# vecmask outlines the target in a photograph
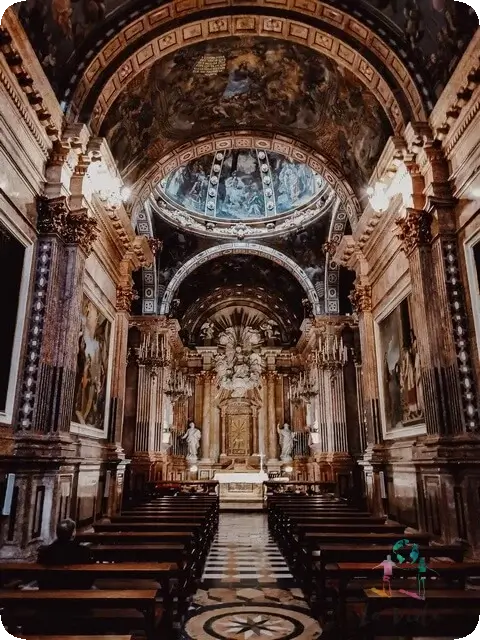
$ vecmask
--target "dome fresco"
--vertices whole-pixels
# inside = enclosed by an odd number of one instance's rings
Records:
[[[173,204],[193,213],[222,220],[253,220],[281,215],[302,207],[313,201],[324,187],[323,179],[308,166],[274,152],[250,149],[219,152],[198,158],[175,170],[160,183],[160,190],[165,198]]]

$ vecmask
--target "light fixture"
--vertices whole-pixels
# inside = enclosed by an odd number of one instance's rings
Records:
[[[192,465],[189,469],[190,473],[192,473],[193,474],[198,472],[198,466],[196,465]]]
[[[131,189],[123,184],[123,181],[117,176],[112,174],[104,162],[101,161],[91,162],[88,174],[92,184],[92,189],[97,194],[101,201],[105,203],[113,209],[118,208],[131,197]]]
[[[388,187],[382,182],[377,181],[374,187],[369,187],[367,190],[367,194],[369,198],[370,204],[375,211],[380,213],[384,212],[388,209],[390,202],[390,195],[388,192]]]
[[[395,196],[402,195],[404,206],[408,207],[412,206],[412,200],[413,186],[412,179],[404,163],[401,163],[398,168],[392,180],[388,185],[381,181],[376,181],[373,187],[368,187],[366,191],[371,206],[377,213],[382,213],[388,210],[391,201]]]
[[[293,467],[291,466],[286,466],[284,469],[285,473],[290,474],[293,472]]]

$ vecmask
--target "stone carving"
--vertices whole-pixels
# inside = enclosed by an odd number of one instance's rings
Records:
[[[131,285],[117,285],[116,308],[117,312],[125,312],[130,313],[131,309],[131,305],[134,300],[138,299],[138,294]]]
[[[207,321],[201,326],[199,337],[204,341],[213,339],[215,331],[215,328],[213,323],[209,321]]]
[[[277,324],[272,320],[267,320],[261,324],[260,329],[262,332],[264,339],[267,344],[271,341],[275,340],[280,339],[281,335]]]
[[[371,285],[364,285],[357,283],[354,288],[349,297],[353,307],[358,313],[367,312],[372,310]]]
[[[69,215],[63,235],[64,241],[68,244],[78,244],[87,255],[91,252],[93,244],[97,237],[99,232],[97,222],[88,212],[84,209],[76,212],[73,212]]]
[[[261,346],[262,340],[260,332],[249,326],[243,327],[229,327],[218,336],[218,341],[220,352],[216,355],[215,365],[220,387],[232,392],[232,397],[243,397],[247,390],[260,386],[263,366],[261,354],[254,350]]]
[[[406,216],[397,219],[396,223],[400,230],[398,236],[403,245],[403,249],[408,256],[411,252],[416,248],[422,245],[429,245],[432,240],[431,228],[432,218],[432,214],[423,210],[419,211],[412,209],[406,209]]]
[[[195,422],[190,421],[186,433],[182,436],[182,440],[186,440],[187,442],[188,452],[186,458],[187,460],[192,462],[197,461],[198,457],[198,452],[200,444],[201,436],[201,431],[195,426]]]
[[[279,435],[280,444],[281,450],[280,460],[283,462],[288,462],[292,461],[293,447],[296,434],[291,431],[288,423],[284,423],[282,429],[280,429],[280,425],[277,426],[277,431]]]
[[[306,208],[295,211],[274,223],[265,218],[260,221],[254,221],[244,220],[235,222],[219,219],[206,219],[200,214],[195,215],[174,207],[163,201],[160,192],[156,198],[151,199],[152,208],[163,218],[188,231],[207,236],[231,239],[242,240],[247,237],[254,239],[281,235],[295,230],[313,222],[331,211],[336,199],[336,194],[325,186],[325,191],[313,205]]]
[[[69,211],[64,197],[52,199],[50,200],[41,196],[37,201],[37,227],[39,234],[46,235],[61,235],[65,227]]]

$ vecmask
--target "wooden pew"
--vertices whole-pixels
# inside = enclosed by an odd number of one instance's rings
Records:
[[[13,630],[18,626],[30,633],[29,624],[38,631],[39,627],[44,631],[55,630],[56,633],[67,633],[71,630],[102,631],[108,629],[115,631],[129,626],[137,624],[137,616],[133,616],[128,610],[134,610],[141,613],[140,623],[150,640],[155,639],[157,626],[161,621],[163,610],[156,605],[156,590],[42,590],[38,591],[0,590],[0,605],[4,610],[2,617],[6,627]]]
[[[0,563],[0,586],[5,586],[9,580],[17,578],[23,580],[38,580],[50,574],[60,575],[67,579],[74,575],[90,578],[94,581],[102,579],[115,580],[123,579],[132,580],[147,579],[158,583],[165,611],[170,619],[172,615],[172,597],[171,580],[178,579],[181,585],[185,585],[185,570],[171,562],[163,563],[154,562],[144,563],[129,562],[114,564],[82,564],[63,566],[47,566],[36,563],[17,563]]]
[[[407,635],[413,636],[426,635],[451,634],[463,636],[472,633],[476,626],[480,612],[480,592],[476,591],[454,590],[436,590],[428,593],[426,600],[420,600],[394,590],[391,597],[386,598],[369,589],[365,589],[364,594],[366,601],[365,611],[360,631],[362,637],[366,640],[374,640],[375,636],[400,635]],[[417,617],[412,618],[411,613]]]
[[[37,636],[27,635],[29,636],[24,636],[24,640],[132,640],[132,635],[112,635],[92,636],[94,635],[86,636]]]
[[[370,563],[341,562],[325,566],[324,573],[325,580],[333,580],[338,586],[337,618],[340,626],[342,621],[346,619],[347,589],[349,584],[353,581],[358,584],[359,589],[365,587],[366,581],[376,580],[375,586],[382,590],[383,567],[378,567],[377,563]],[[439,583],[446,581],[452,585],[457,583],[457,588],[463,590],[468,578],[480,576],[480,563],[460,562],[441,562],[433,561],[428,563],[428,568],[438,573]],[[416,581],[413,586],[408,578],[416,577],[418,572],[417,566],[413,564],[401,564],[393,569],[392,586],[405,582],[401,588],[412,591],[416,591],[417,587]],[[427,589],[437,588],[436,581],[427,581]]]
[[[147,543],[141,544],[90,544],[89,548],[96,562],[112,562],[116,563],[133,562],[166,562],[171,561],[177,564],[178,566],[187,568],[192,566],[189,555],[184,545],[180,544],[167,543],[163,544]]]

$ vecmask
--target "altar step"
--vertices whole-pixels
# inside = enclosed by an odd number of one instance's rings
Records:
[[[220,512],[260,512],[264,511],[264,505],[263,501],[229,501],[221,500],[220,503]]]

